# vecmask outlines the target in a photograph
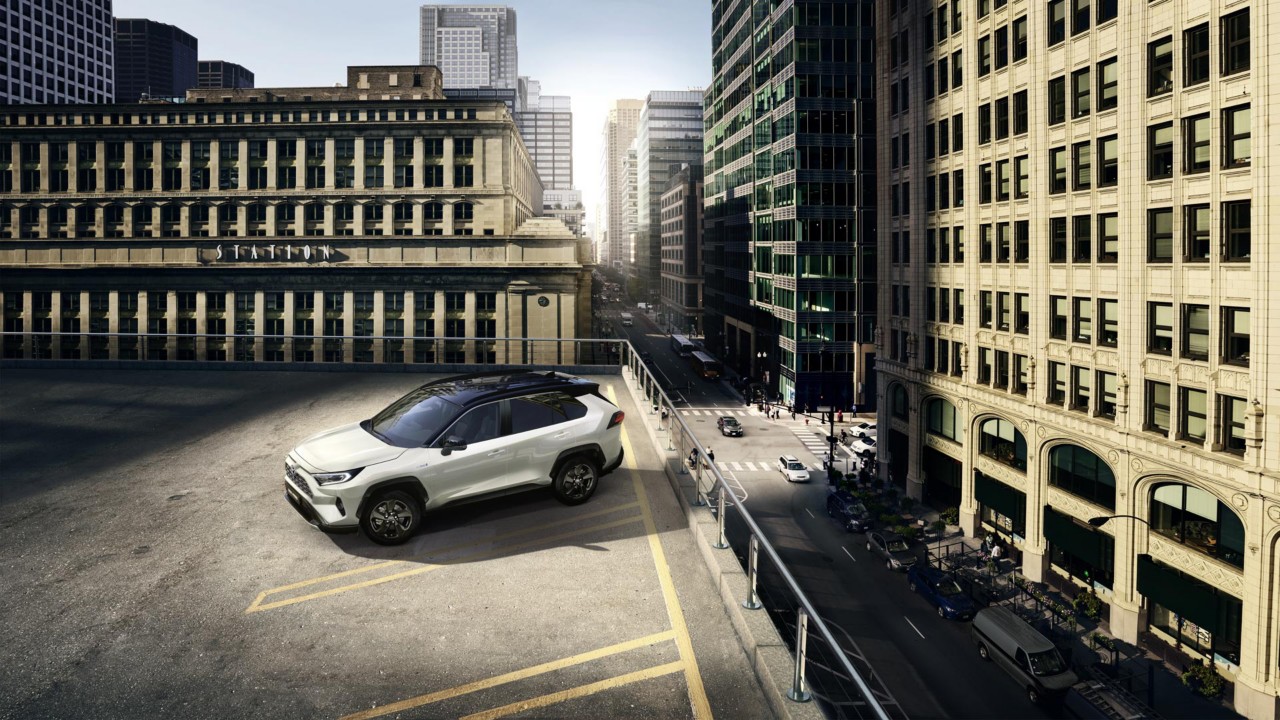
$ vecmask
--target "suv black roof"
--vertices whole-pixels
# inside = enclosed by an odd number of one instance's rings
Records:
[[[589,380],[553,371],[538,372],[519,370],[502,370],[453,376],[424,384],[419,390],[431,389],[448,398],[450,402],[465,408],[490,400],[521,396],[535,392],[557,390],[573,396],[598,393],[598,383]]]

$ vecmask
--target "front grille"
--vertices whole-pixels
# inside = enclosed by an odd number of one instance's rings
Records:
[[[285,465],[285,472],[286,478],[292,485],[309,498],[313,498],[313,494],[309,484],[300,474],[295,467],[286,462]]]

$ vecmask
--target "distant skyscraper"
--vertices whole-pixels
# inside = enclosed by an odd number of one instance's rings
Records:
[[[199,60],[198,65],[198,76],[197,87],[206,88],[253,88],[255,78],[254,73],[235,63],[218,60]]]
[[[603,191],[600,225],[598,229],[602,244],[600,255],[602,261],[612,267],[620,268],[629,255],[629,238],[623,229],[624,187],[622,171],[628,150],[634,139],[643,101],[635,99],[616,100],[609,110],[602,134],[604,150],[601,162],[600,186]]]
[[[572,115],[569,96],[541,95],[538,81],[525,78],[520,78],[521,94],[517,102],[518,110],[515,114],[515,120],[529,152],[534,160],[545,189],[570,189],[573,185],[572,162]]]
[[[445,88],[517,88],[518,77],[517,58],[517,30],[515,9],[491,5],[425,5],[420,8],[420,62],[425,65],[435,65],[442,70]]]
[[[703,286],[701,249],[703,206],[702,165],[686,165],[672,177],[660,200],[661,220],[661,286],[660,295],[663,316],[675,327],[692,334],[699,334],[702,323],[702,292]]]
[[[111,0],[55,0],[51,3],[34,0],[6,0],[7,16],[0,8],[0,25],[7,29],[4,33],[6,43],[0,43],[0,105],[36,103],[110,103],[114,97],[114,51]]]
[[[659,283],[661,237],[660,200],[672,177],[686,164],[701,164],[703,159],[703,92],[699,90],[684,91],[653,91],[647,96],[637,125],[636,142],[636,232],[632,265],[626,270],[634,282],[633,290],[647,301],[656,299]]]
[[[137,102],[145,95],[152,97],[183,97],[187,90],[197,86],[198,74],[198,39],[175,26],[146,19],[115,19],[115,99],[121,103]]]

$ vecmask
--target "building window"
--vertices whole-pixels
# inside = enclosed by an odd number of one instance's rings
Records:
[[[1092,390],[1092,371],[1088,368],[1071,366],[1071,401],[1069,409],[1081,412],[1089,412],[1091,404]]]
[[[909,405],[907,392],[904,386],[900,384],[894,384],[890,391],[890,409],[892,414],[899,419],[907,419],[909,414]]]
[[[1062,296],[1050,296],[1050,304],[1049,333],[1051,338],[1064,340],[1067,339],[1068,317],[1068,309],[1067,298]]]
[[[1028,386],[1030,378],[1030,367],[1027,356],[1016,354],[1013,357],[1013,370],[1011,390],[1012,393],[1025,396],[1028,391]]]
[[[1148,211],[1148,262],[1171,262],[1173,258],[1173,208],[1163,208]]]
[[[961,443],[961,431],[955,406],[947,400],[940,398],[934,398],[928,404],[926,414],[926,428],[928,433],[942,436]]]
[[[1049,0],[1048,13],[1048,46],[1051,47],[1065,40],[1066,36],[1066,0]]]
[[[979,122],[978,127],[979,143],[984,144],[990,142],[992,137],[992,128],[991,107],[991,103],[986,103],[979,106],[978,111]]]
[[[1174,143],[1173,122],[1167,122],[1148,127],[1148,146],[1149,180],[1172,178],[1174,166]]]
[[[1026,470],[1027,450],[1025,438],[1012,422],[999,418],[993,418],[983,422],[980,427],[979,442],[979,450],[980,454],[1023,472]]]
[[[1090,94],[1091,86],[1090,71],[1087,67],[1072,73],[1072,118],[1078,118],[1086,116],[1090,113]]]
[[[1145,429],[1167,436],[1169,434],[1171,409],[1170,404],[1170,384],[1146,381],[1146,406]]]
[[[1098,215],[1098,261],[1113,263],[1118,261],[1119,246],[1118,227],[1119,229],[1118,217],[1116,213]]]
[[[1028,132],[1028,94],[1026,90],[1017,91],[1013,96],[1013,135],[1019,135],[1024,134]]]
[[[1067,218],[1049,218],[1049,262],[1054,263],[1061,263],[1067,261]]]
[[[1009,124],[1010,118],[1008,98],[1000,98],[995,101],[994,106],[995,139],[999,140],[1006,139],[1009,135]]]
[[[977,376],[977,383],[983,385],[990,385],[992,377],[992,351],[987,348],[979,348],[978,353]]]
[[[1153,489],[1149,511],[1150,524],[1153,531],[1193,549],[1239,568],[1243,568],[1245,534],[1241,521],[1229,507],[1209,492],[1193,486],[1172,483],[1157,486]]]
[[[1210,74],[1210,59],[1209,26],[1207,23],[1184,31],[1183,45],[1184,61],[1184,86],[1190,86],[1208,81]]]
[[[984,328],[988,328],[992,327],[993,319],[993,293],[990,291],[980,291],[979,295],[980,309],[980,326]]]
[[[1190,173],[1207,172],[1210,168],[1210,117],[1207,113],[1183,120],[1184,160],[1184,171]]]
[[[1182,317],[1181,356],[1188,359],[1197,360],[1207,360],[1209,355],[1209,307],[1204,305],[1182,304]]]
[[[1249,261],[1251,253],[1251,200],[1222,203],[1224,242],[1224,261]]]
[[[1073,163],[1073,190],[1082,190],[1089,189],[1092,185],[1092,142],[1087,140],[1082,142],[1076,143],[1072,145]]]
[[[1050,194],[1066,193],[1068,182],[1068,163],[1067,148],[1059,147],[1050,150]]]
[[[1097,376],[1099,395],[1096,416],[1114,419],[1116,410],[1117,386],[1117,378],[1114,373],[1098,372]]]
[[[1219,441],[1222,451],[1238,454],[1243,454],[1245,449],[1245,424],[1246,402],[1243,398],[1238,398],[1222,395],[1218,395]]]
[[[983,77],[987,75],[991,72],[991,39],[989,35],[984,35],[978,39],[977,52],[978,50],[978,77]]]
[[[1091,343],[1093,335],[1093,315],[1092,298],[1073,298],[1073,329],[1072,338],[1074,342]]]
[[[1027,18],[1025,15],[1014,20],[1011,24],[1012,46],[1012,61],[1015,62],[1027,58],[1028,47]]]
[[[1014,251],[1013,260],[1017,263],[1024,263],[1029,262],[1029,246],[1030,244],[1029,231],[1030,222],[1027,220],[1019,220],[1014,222]]]
[[[1222,358],[1225,363],[1248,366],[1250,361],[1250,308],[1223,307],[1222,312],[1223,317],[1222,344]]]
[[[1072,10],[1071,33],[1074,36],[1088,31],[1090,24],[1090,4],[1091,0],[1072,0]]]
[[[1201,262],[1208,261],[1210,257],[1210,205],[1189,205],[1184,207],[1185,216],[1184,223],[1184,245],[1183,252],[1184,260],[1191,262]]]
[[[1207,436],[1207,395],[1205,391],[1187,388],[1179,388],[1180,415],[1179,438],[1202,445]]]
[[[1066,121],[1066,77],[1058,77],[1048,81],[1048,118],[1050,126]]]
[[[1098,63],[1098,107],[1099,111],[1116,108],[1118,104],[1118,58],[1112,58]]]
[[[1118,301],[1113,299],[1098,299],[1098,313],[1100,320],[1100,329],[1098,341],[1100,345],[1114,347],[1118,345],[1119,323],[1119,314]]]
[[[1250,68],[1250,29],[1249,8],[1245,9],[1222,18],[1222,75],[1226,76],[1245,71]]]
[[[1014,159],[1014,173],[1015,177],[1014,192],[1014,197],[1018,199],[1026,199],[1029,195],[1029,187],[1030,183],[1029,174],[1029,160],[1028,156],[1020,156]]]
[[[1115,134],[1097,139],[1099,172],[1098,187],[1111,187],[1118,185],[1118,138]]]
[[[1113,472],[1103,460],[1085,448],[1073,445],[1062,445],[1051,450],[1049,460],[1049,484],[1107,509],[1115,509],[1115,480]]]
[[[1029,295],[1024,293],[1019,293],[1014,296],[1015,305],[1014,310],[1014,332],[1020,334],[1029,334],[1030,306]]]
[[[1251,117],[1250,106],[1246,105],[1227,109],[1223,111],[1223,168],[1230,168],[1248,166],[1251,162]]]
[[[1173,309],[1170,303],[1148,303],[1148,352],[1159,354],[1168,355],[1172,353],[1173,345]]]
[[[1072,239],[1073,247],[1072,258],[1073,262],[1090,262],[1092,258],[1091,244],[1092,220],[1089,215],[1080,215],[1072,217]]]
[[[1171,35],[1152,42],[1148,44],[1148,98],[1173,91],[1173,39]]]
[[[1064,363],[1049,362],[1049,385],[1046,400],[1048,404],[1060,406],[1065,405],[1067,389],[1067,367]]]

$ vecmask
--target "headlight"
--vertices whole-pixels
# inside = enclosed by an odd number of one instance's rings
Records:
[[[901,566],[901,562],[895,559],[891,560],[892,567],[896,568],[900,568]]]
[[[317,473],[312,476],[319,485],[325,485],[342,483],[350,480],[356,476],[363,468],[359,468],[351,470],[335,473]]]

